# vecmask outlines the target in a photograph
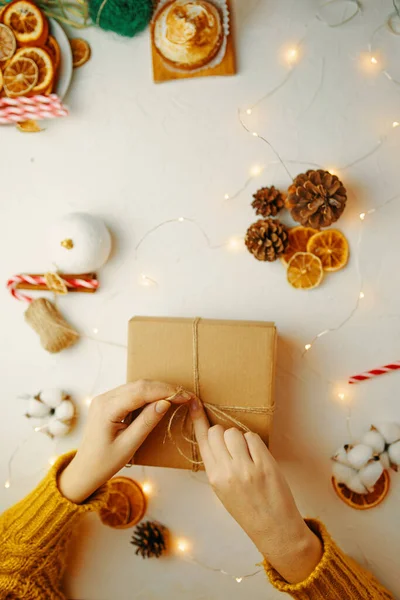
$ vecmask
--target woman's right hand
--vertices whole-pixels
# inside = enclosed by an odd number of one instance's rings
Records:
[[[289,487],[276,462],[259,436],[251,432],[243,434],[236,428],[225,429],[220,425],[210,427],[206,414],[200,401],[196,399],[189,404],[196,437],[209,481],[220,500],[228,511],[249,536],[266,559],[288,583],[297,583],[306,579],[315,568],[322,556],[322,546],[318,537],[309,529],[299,512]]]

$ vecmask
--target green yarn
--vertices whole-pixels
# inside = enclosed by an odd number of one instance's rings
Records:
[[[91,18],[94,24],[105,30],[116,32],[119,35],[131,37],[146,28],[152,16],[153,8],[153,4],[152,0],[90,0],[89,9]]]

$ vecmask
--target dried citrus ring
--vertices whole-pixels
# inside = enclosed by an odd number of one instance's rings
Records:
[[[49,35],[45,48],[49,53],[52,59],[55,70],[56,72],[59,67],[61,60],[61,53],[59,45],[56,39],[51,35]]]
[[[289,282],[294,288],[299,289],[309,290],[319,286],[323,278],[323,270],[321,260],[317,257],[310,253],[304,252],[298,252],[289,261],[287,272],[287,278]]]
[[[310,238],[307,244],[307,251],[319,257],[322,263],[323,269],[326,271],[332,272],[340,270],[347,264],[349,253],[349,248],[347,240],[341,232],[335,229],[329,229],[316,234]]]
[[[312,228],[308,227],[297,226],[290,229],[288,233],[288,237],[289,243],[287,248],[284,254],[281,259],[286,265],[294,255],[299,252],[307,252],[307,244],[309,239],[319,231]]]
[[[13,61],[21,57],[28,58],[34,61],[38,67],[39,73],[38,80],[32,91],[33,94],[44,94],[52,84],[55,74],[55,70],[49,53],[45,49],[36,47],[26,47],[18,50]]]
[[[124,528],[129,521],[131,512],[129,500],[127,496],[120,492],[111,490],[108,498],[107,505],[99,511],[99,515],[102,522],[106,525],[115,528]]]
[[[332,484],[336,493],[342,501],[351,507],[360,510],[366,510],[375,507],[381,503],[388,493],[390,486],[390,480],[388,472],[385,470],[375,485],[374,490],[366,494],[359,494],[352,491],[343,484],[341,483],[337,483],[336,479],[332,476]]]
[[[121,476],[111,479],[109,486],[110,493],[117,492],[124,495],[128,500],[130,508],[130,513],[129,522],[123,525],[120,525],[116,528],[127,528],[132,527],[138,523],[143,517],[146,511],[147,505],[146,498],[140,485],[135,481],[126,477]]]
[[[18,130],[22,132],[26,132],[31,133],[43,131],[37,121],[33,120],[25,120],[27,121],[23,121],[16,124]]]
[[[72,52],[73,60],[73,67],[77,68],[81,66],[86,63],[89,59],[91,54],[90,45],[84,40],[79,38],[70,39],[70,44]]]
[[[3,23],[11,28],[20,46],[40,46],[44,44],[48,36],[48,23],[46,18],[43,14],[39,7],[29,0],[13,0],[6,8],[2,16]]]
[[[12,97],[25,95],[33,90],[38,80],[39,74],[39,70],[35,62],[29,58],[21,57],[19,58],[14,58],[4,71],[4,87],[7,95]]]
[[[16,39],[11,29],[5,25],[0,23],[0,61],[10,60],[14,54],[16,50]]]

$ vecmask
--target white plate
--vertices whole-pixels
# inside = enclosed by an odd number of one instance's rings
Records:
[[[50,32],[59,44],[61,55],[61,60],[57,85],[54,91],[62,100],[67,92],[70,85],[73,71],[73,63],[71,47],[66,33],[58,22],[52,18],[49,18]]]

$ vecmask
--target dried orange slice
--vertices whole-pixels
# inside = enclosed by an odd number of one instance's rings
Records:
[[[48,89],[52,84],[55,74],[55,70],[49,53],[45,49],[36,47],[20,48],[16,54],[14,60],[21,57],[28,58],[34,61],[38,67],[39,73],[38,80],[32,91],[33,94],[41,94],[46,93]]]
[[[3,86],[3,75],[1,69],[0,70],[0,93],[2,92]],[[1,94],[0,96],[1,98]]]
[[[91,54],[90,45],[84,40],[79,38],[75,38],[70,40],[70,44],[72,52],[73,60],[73,67],[77,68],[81,66],[86,63],[89,59]]]
[[[308,227],[297,226],[290,229],[288,233],[288,237],[289,243],[287,248],[284,254],[281,259],[284,264],[287,264],[294,255],[299,252],[307,252],[307,244],[310,238],[318,232],[318,231],[312,228]]]
[[[15,0],[7,5],[2,16],[3,23],[11,28],[20,46],[40,46],[44,44],[48,36],[48,23],[46,18],[38,6],[29,0]]]
[[[29,58],[21,57],[19,58],[14,58],[4,71],[4,87],[7,95],[12,97],[25,95],[33,90],[38,80],[39,74],[39,70],[35,62]]]
[[[46,49],[49,53],[52,59],[55,70],[56,71],[58,70],[61,60],[61,53],[59,45],[56,39],[51,35],[49,35],[49,37],[46,43]]]
[[[116,528],[127,528],[132,527],[138,523],[143,517],[146,511],[147,505],[146,498],[140,485],[132,479],[121,476],[112,479],[109,484],[110,493],[117,492],[125,496],[129,502],[130,510],[130,514],[129,521],[125,524],[121,524]]]
[[[107,505],[100,510],[99,515],[102,522],[109,527],[118,528],[125,528],[129,522],[131,512],[129,500],[127,496],[117,491],[111,490],[108,498]]]
[[[36,120],[28,120],[18,123],[17,124],[17,129],[23,132],[33,133],[42,131],[42,129]]]
[[[332,476],[332,484],[336,493],[342,501],[351,507],[360,510],[366,510],[375,507],[381,503],[388,493],[390,486],[390,480],[388,472],[385,470],[376,484],[372,492],[365,494],[358,494],[352,491],[343,484],[341,483],[337,483],[336,479]]]
[[[0,23],[0,61],[5,61],[10,59],[15,54],[16,48],[16,39],[11,29],[5,25]]]
[[[287,278],[289,282],[294,288],[299,289],[309,290],[319,286],[323,278],[323,270],[321,260],[317,257],[310,253],[304,252],[298,252],[289,260],[287,271]]]
[[[346,238],[341,232],[335,229],[329,229],[316,234],[310,238],[307,244],[307,252],[309,252],[320,258],[324,270],[331,272],[337,271],[343,268],[347,263],[349,255],[349,246]]]

